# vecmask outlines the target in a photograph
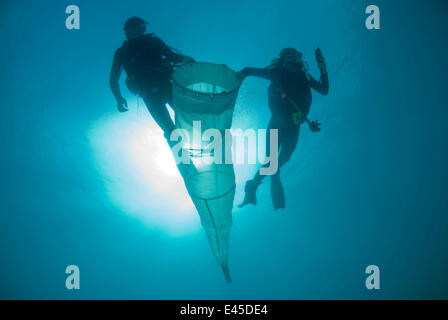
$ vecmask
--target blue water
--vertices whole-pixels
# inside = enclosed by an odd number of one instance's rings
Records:
[[[448,298],[448,197],[447,106],[446,75],[448,68],[446,39],[448,11],[443,1],[316,1],[308,2],[280,0],[176,1],[2,1],[0,5],[0,75],[1,125],[0,298],[13,299],[383,299]],[[320,47],[327,59],[330,79],[330,95],[323,97],[315,93],[310,118],[322,121],[322,132],[314,135],[304,126],[296,152],[282,171],[287,200],[287,210],[273,212],[267,182],[260,187],[258,207],[235,208],[231,239],[230,266],[233,278],[231,286],[225,283],[186,191],[170,160],[160,131],[155,126],[143,104],[123,88],[131,110],[119,115],[107,84],[113,53],[125,39],[121,28],[127,17],[139,14],[150,22],[149,28],[169,44],[200,61],[223,63],[236,70],[249,66],[265,67],[285,47],[297,47],[311,66],[311,74],[318,76],[313,49]],[[265,80],[250,78],[242,85],[234,116],[234,128],[265,128],[269,119]],[[364,9],[370,4],[377,4],[381,11],[381,30],[366,30]],[[81,272],[81,289],[73,292],[65,289],[65,266],[78,265]],[[365,266],[375,264],[381,269],[381,289],[369,291],[365,286]],[[65,29],[65,7],[76,3],[81,11],[81,30]],[[255,170],[254,166],[237,166],[236,204],[243,198],[242,186]]]

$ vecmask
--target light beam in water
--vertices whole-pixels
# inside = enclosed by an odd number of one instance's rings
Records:
[[[96,122],[89,133],[90,140],[98,168],[111,201],[128,214],[141,220],[151,227],[157,228],[171,235],[180,235],[200,230],[199,218],[185,187],[170,150],[161,130],[150,117],[146,110],[140,110],[131,108],[127,113],[121,114],[108,115]]]

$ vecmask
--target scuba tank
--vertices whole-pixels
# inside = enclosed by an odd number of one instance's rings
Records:
[[[161,82],[165,82],[169,80],[174,69],[175,65],[160,52],[160,55],[158,51],[153,49],[152,44],[156,37],[154,33],[147,34],[138,42],[134,42],[132,48],[127,40],[123,45],[126,51],[127,58],[127,62],[124,67],[127,74],[126,83],[129,91],[134,94],[138,95],[145,91],[149,87],[158,85]],[[175,52],[179,52],[179,51],[171,47],[168,48]],[[150,57],[148,62],[147,57]]]

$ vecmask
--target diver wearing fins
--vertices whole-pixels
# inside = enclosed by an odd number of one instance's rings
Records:
[[[241,71],[242,77],[255,76],[270,80],[270,85],[268,91],[269,105],[272,115],[268,125],[266,149],[269,155],[270,129],[278,129],[278,145],[280,149],[278,161],[278,172],[271,177],[271,193],[274,209],[285,208],[285,202],[284,193],[280,178],[280,168],[289,161],[297,145],[301,124],[308,122],[311,131],[316,132],[320,131],[320,122],[308,120],[307,116],[310,110],[312,99],[311,88],[323,95],[328,95],[329,83],[325,60],[320,50],[316,49],[316,58],[321,74],[319,82],[308,73],[309,66],[302,59],[302,54],[294,48],[286,48],[281,51],[279,58],[272,61],[271,65],[265,68],[246,68]],[[246,183],[244,200],[240,207],[250,204],[257,205],[256,192],[264,177],[258,171],[254,178]]]
[[[150,113],[156,122],[163,131],[166,138],[168,139],[174,127],[173,122],[166,107],[166,103],[171,104],[172,100],[171,83],[170,81],[174,64],[188,63],[195,61],[190,57],[188,57],[174,51],[161,40],[152,33],[146,33],[146,28],[147,22],[138,17],[132,17],[127,20],[125,24],[124,29],[127,39],[123,44],[115,53],[110,74],[110,87],[117,102],[117,107],[120,112],[124,112],[128,111],[127,100],[121,95],[119,84],[119,79],[123,68],[127,75],[126,83],[129,91],[142,97]]]

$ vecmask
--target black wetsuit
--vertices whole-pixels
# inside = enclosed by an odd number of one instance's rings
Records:
[[[280,153],[278,162],[279,168],[288,162],[296,147],[299,135],[300,125],[294,123],[292,114],[298,111],[289,101],[288,98],[292,100],[301,110],[306,115],[309,113],[312,101],[311,88],[324,95],[328,94],[329,86],[329,82],[327,73],[321,74],[320,80],[318,81],[304,71],[298,69],[294,71],[282,66],[276,66],[265,68],[246,68],[241,72],[246,76],[254,76],[264,78],[271,81],[268,91],[269,105],[272,115],[268,127],[267,143],[266,146],[268,155],[269,153],[270,129],[278,129],[278,134]]]
[[[126,82],[130,91],[141,96],[154,119],[164,132],[167,137],[175,127],[166,107],[166,103],[171,104],[172,100],[172,95],[170,79],[173,71],[173,69],[170,63],[178,63],[182,61],[184,56],[174,52],[159,38],[152,34],[147,34],[141,37],[127,41],[115,52],[113,63],[110,74],[110,87],[118,102],[122,97],[119,86],[119,79],[123,68],[128,76]]]

